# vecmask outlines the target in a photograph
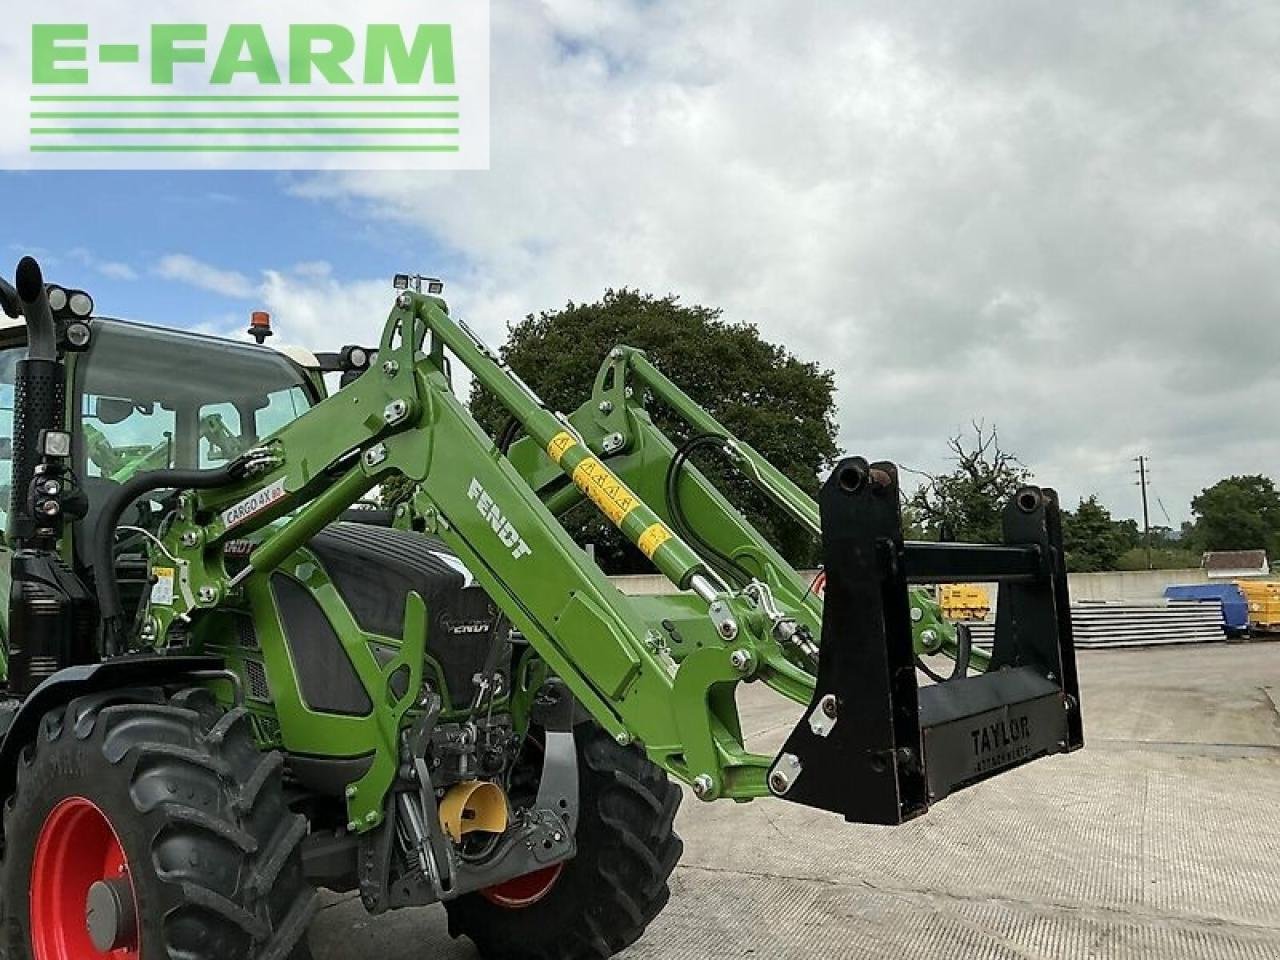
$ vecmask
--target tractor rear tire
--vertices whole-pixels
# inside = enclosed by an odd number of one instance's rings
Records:
[[[207,691],[196,687],[168,698],[160,689],[124,690],[79,698],[45,716],[19,761],[16,790],[4,806],[4,855],[0,863],[0,951],[11,960],[73,960],[105,956],[134,960],[298,960],[307,956],[305,937],[316,895],[303,878],[299,848],[308,824],[286,806],[279,755],[258,751],[244,710],[222,711]],[[95,904],[93,927],[86,920],[86,901]],[[104,936],[117,946],[101,949]]]
[[[492,891],[469,894],[447,903],[450,935],[470,937],[485,960],[604,960],[636,942],[669,900],[668,881],[684,849],[672,823],[683,794],[637,746],[622,747],[592,720],[575,727],[579,769],[579,802],[576,856],[558,868],[531,877],[503,886],[504,896]]]

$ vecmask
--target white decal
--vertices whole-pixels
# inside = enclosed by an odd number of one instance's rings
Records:
[[[221,517],[225,527],[230,529],[257,513],[265,509],[286,495],[284,479],[280,479],[257,491],[223,512]]]
[[[475,583],[474,578],[469,569],[464,565],[460,559],[453,555],[438,551],[431,551],[433,556],[452,569],[464,577],[463,588],[470,587]]]
[[[503,515],[500,509],[488,493],[484,490],[479,481],[473,478],[470,482],[468,496],[475,504],[478,510],[489,522],[491,527],[503,545],[510,549],[513,558],[518,559],[532,553],[531,549],[510,522]]]

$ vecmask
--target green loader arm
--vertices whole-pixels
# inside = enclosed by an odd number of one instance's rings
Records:
[[[445,541],[583,706],[621,742],[640,741],[654,760],[696,788],[701,798],[764,796],[771,758],[746,751],[733,695],[737,682],[760,678],[800,704],[809,701],[814,676],[791,661],[773,636],[774,620],[759,595],[731,591],[640,497],[609,469],[567,421],[550,412],[464,325],[451,319],[435,297],[405,292],[389,317],[374,368],[288,425],[242,458],[250,477],[226,487],[183,495],[180,516],[165,533],[165,547],[179,568],[174,606],[164,609],[157,634],[162,640],[172,623],[249,591],[374,486],[400,474],[418,484],[412,507],[421,525]],[[573,541],[516,467],[502,456],[452,392],[443,357],[446,348],[500,399],[563,476],[574,482],[677,587],[690,591],[668,600],[682,647],[644,606],[623,595]],[[223,564],[222,547],[257,532],[261,538],[244,569],[231,577]],[[379,822],[380,796],[352,808],[353,820],[369,826]],[[395,737],[384,746],[394,770]]]
[[[719,453],[778,508],[817,540],[821,535],[817,502],[752,446],[737,437],[654,366],[641,350],[621,345],[611,351],[597,375],[591,398],[569,416],[569,422],[643,500],[651,503],[668,524],[695,528],[690,535],[705,544],[703,556],[722,557],[718,571],[741,590],[752,578],[767,584],[778,606],[794,618],[808,642],[819,643],[822,613],[821,589],[792,567],[706,477],[693,465],[672,466],[682,452],[653,420],[645,404],[650,397],[674,413],[687,427],[692,445]],[[910,591],[916,655],[957,658],[960,644],[956,625],[947,620],[928,590],[917,588]],[[578,487],[566,484],[528,438],[514,442],[509,455],[529,484],[542,493],[551,510],[560,517],[584,499]],[[983,672],[990,662],[986,652],[969,650],[964,664]],[[675,511],[696,521],[678,524]]]

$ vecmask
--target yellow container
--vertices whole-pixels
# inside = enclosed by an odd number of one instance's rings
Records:
[[[940,586],[939,603],[943,616],[952,621],[985,620],[990,613],[991,607],[990,599],[985,587],[980,584],[945,584]]]
[[[1280,632],[1280,580],[1242,580],[1236,582],[1247,601],[1249,621],[1251,629],[1266,632]]]

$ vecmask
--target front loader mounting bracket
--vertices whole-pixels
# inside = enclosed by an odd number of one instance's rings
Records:
[[[843,814],[850,821],[894,825],[919,815],[951,792],[1042,756],[1078,749],[1083,741],[1057,496],[1052,490],[1023,487],[1003,510],[1003,545],[904,542],[902,534],[897,468],[850,457],[837,465],[819,495],[826,588],[819,670],[813,699],[770,770],[769,789],[785,799]],[[908,595],[909,585],[961,581],[999,582],[995,644],[989,673],[918,686]]]

